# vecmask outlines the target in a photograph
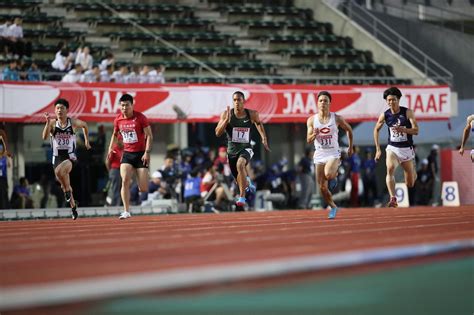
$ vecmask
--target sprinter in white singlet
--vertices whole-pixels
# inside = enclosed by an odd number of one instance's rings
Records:
[[[326,91],[322,91],[318,93],[318,114],[309,117],[307,121],[307,143],[314,143],[315,148],[314,159],[316,180],[319,186],[321,194],[326,202],[331,208],[328,218],[334,220],[338,209],[332,198],[332,190],[337,186],[337,171],[341,162],[340,159],[341,155],[338,140],[338,126],[345,130],[349,141],[348,155],[351,156],[353,148],[353,135],[351,126],[340,116],[329,111],[332,97],[330,93]]]

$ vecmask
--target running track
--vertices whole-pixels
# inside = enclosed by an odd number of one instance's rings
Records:
[[[138,216],[122,221],[115,218],[80,218],[76,221],[62,219],[48,220],[0,221],[0,298],[0,310],[83,301],[100,296],[99,291],[106,297],[121,294],[192,287],[217,281],[247,279],[263,276],[275,276],[300,271],[321,270],[364,263],[362,256],[376,259],[393,260],[411,256],[406,250],[415,248],[417,257],[420,253],[420,244],[431,246],[459,243],[472,254],[474,246],[474,206],[464,206],[455,208],[437,207],[359,209],[342,209],[335,220],[327,220],[327,211],[285,211],[212,214],[197,214]],[[233,278],[219,278],[219,274],[227,276],[233,274]],[[68,296],[68,290],[76,293]]]

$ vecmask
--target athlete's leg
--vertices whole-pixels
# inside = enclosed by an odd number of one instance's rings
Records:
[[[402,162],[401,165],[404,171],[405,182],[408,187],[410,188],[414,186],[417,176],[413,160],[409,160],[409,161]]]
[[[336,178],[337,176],[338,170],[340,163],[340,159],[338,158],[334,158],[329,160],[328,161],[325,165],[324,169],[324,173],[325,177],[328,181]]]
[[[149,169],[147,168],[139,168],[135,171],[137,171],[137,182],[139,189],[140,192],[148,192],[149,178]]]
[[[130,196],[130,187],[132,179],[134,172],[134,167],[130,164],[126,163],[122,163],[120,166],[120,173],[122,178],[122,182],[121,195],[125,213],[126,212],[129,212]]]
[[[326,203],[332,208],[336,208],[336,206],[332,199],[332,195],[328,188],[328,181],[326,177],[325,172],[326,164],[315,164],[316,168],[315,170],[316,176],[316,180],[319,186],[321,194]]]
[[[239,191],[240,197],[245,197],[245,191],[247,187],[248,184],[247,179],[247,172],[246,167],[247,161],[244,157],[240,156],[237,161],[236,168],[237,166],[237,176],[236,180],[239,188]]]
[[[386,182],[387,188],[389,192],[390,198],[395,197],[395,180],[394,176],[396,168],[397,167],[399,163],[397,157],[395,153],[389,150],[386,150],[386,169],[387,167]]]
[[[70,198],[69,202],[71,207],[75,206],[74,196],[73,198],[72,188],[70,184],[70,179],[69,175],[72,169],[72,163],[70,160],[66,160],[62,162],[61,162],[54,170],[56,178],[60,182],[61,186],[62,189],[65,194],[68,193],[70,194]]]

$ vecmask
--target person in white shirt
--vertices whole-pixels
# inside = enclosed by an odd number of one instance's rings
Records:
[[[76,64],[81,64],[83,70],[88,70],[92,69],[93,63],[93,58],[90,54],[90,50],[89,47],[85,46],[84,48],[78,48],[75,61]]]
[[[127,79],[128,75],[128,67],[124,65],[122,65],[119,70],[113,72],[112,77],[113,81],[116,83],[128,83]]]
[[[9,28],[11,24],[11,21],[7,19],[4,24],[0,25],[0,48],[1,52],[3,52],[4,56],[8,58],[12,57],[7,55],[12,51],[12,43],[9,38]]]
[[[115,61],[114,56],[111,52],[109,52],[106,54],[106,58],[102,60],[99,66],[99,67],[101,71],[105,71],[109,65],[114,65]]]
[[[160,69],[159,70],[151,68],[147,75],[148,75],[148,83],[157,83],[164,84],[165,82],[164,74],[165,68],[163,65],[160,65]]]
[[[114,82],[112,76],[114,69],[113,65],[108,65],[106,69],[100,72],[100,82]]]
[[[80,82],[91,83],[100,81],[100,71],[98,65],[94,65],[91,69],[84,72],[81,77]]]
[[[24,56],[31,57],[32,53],[31,43],[24,40],[23,37],[22,19],[20,17],[16,17],[13,24],[9,26],[8,31],[9,40],[13,42],[13,53],[20,58]]]
[[[58,52],[56,53],[55,58],[51,64],[52,68],[55,70],[63,72],[68,71],[71,69],[73,59],[67,48],[63,48]]]
[[[63,77],[62,82],[72,83],[76,83],[79,82],[82,75],[82,68],[81,64],[76,64],[74,69],[71,70]]]

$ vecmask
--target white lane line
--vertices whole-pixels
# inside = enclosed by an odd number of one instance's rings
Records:
[[[317,255],[312,255],[247,263],[229,264],[192,268],[184,268],[166,271],[150,272],[96,278],[85,280],[75,280],[45,285],[34,285],[22,287],[0,289],[0,310],[9,310],[92,300],[128,294],[134,294],[142,292],[185,288],[195,286],[224,282],[283,275],[292,273],[322,270],[332,268],[403,259],[469,249],[474,249],[474,239],[416,245],[382,248],[360,251],[349,251],[335,254]]]

